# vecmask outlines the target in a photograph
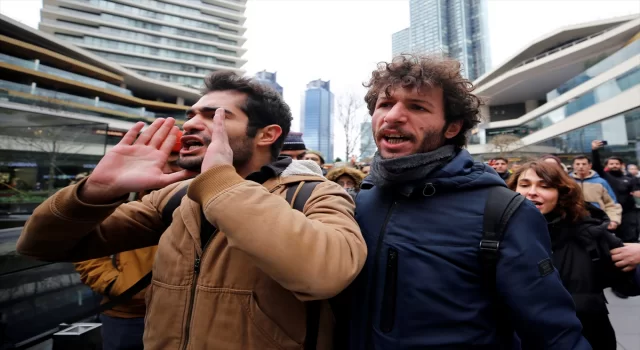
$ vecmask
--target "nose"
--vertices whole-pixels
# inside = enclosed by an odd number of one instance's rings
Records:
[[[531,186],[527,192],[526,197],[526,198],[531,199],[537,197],[537,190],[536,186]]]
[[[401,102],[396,102],[393,106],[387,113],[384,118],[384,121],[388,124],[402,124],[406,123],[407,119],[407,113],[408,111],[405,105]]]
[[[197,114],[191,118],[184,123],[183,125],[183,129],[185,133],[186,134],[195,133],[201,131],[205,129],[204,123],[202,123],[202,116],[199,114]]]

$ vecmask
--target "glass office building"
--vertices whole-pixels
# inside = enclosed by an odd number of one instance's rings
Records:
[[[333,145],[333,114],[334,96],[330,89],[330,81],[315,80],[309,83],[304,94],[301,127],[305,144],[308,149],[321,152],[329,163],[334,160]]]
[[[405,53],[430,54],[440,54],[454,58],[463,64],[463,74],[469,79],[474,80],[483,74],[491,66],[490,57],[487,18],[487,0],[474,1],[458,0],[410,0],[410,27],[392,35],[392,52],[393,56]]]
[[[245,51],[242,47],[244,41],[245,1],[219,0],[136,0],[44,0],[41,16],[40,29],[59,38],[95,53],[147,77],[195,88],[200,88],[207,73],[217,70],[232,70],[244,75],[241,68],[246,61],[241,58]]]

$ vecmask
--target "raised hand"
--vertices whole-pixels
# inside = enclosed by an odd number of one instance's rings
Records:
[[[216,165],[228,164],[233,165],[233,152],[230,146],[228,137],[225,126],[225,120],[226,116],[223,108],[218,108],[215,113],[213,120],[213,122],[211,142],[208,147],[201,166],[201,172],[203,173],[207,170]]]
[[[602,141],[598,140],[593,140],[591,144],[592,148],[592,150],[596,150],[603,147],[604,145]]]
[[[80,194],[81,200],[91,203],[108,203],[130,192],[137,192],[145,190],[162,188],[170,184],[191,177],[193,173],[185,170],[170,174],[164,174],[163,169],[176,139],[178,129],[174,125],[176,121],[172,118],[165,119],[159,118],[152,123],[138,138],[137,136],[144,126],[142,122],[137,123],[130,129],[116,146],[106,153],[87,180]]]

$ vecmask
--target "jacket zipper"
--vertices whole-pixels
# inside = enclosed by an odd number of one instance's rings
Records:
[[[381,229],[377,242],[376,252],[374,257],[373,274],[372,279],[371,298],[369,302],[369,314],[367,326],[366,347],[365,345],[366,350],[371,348],[372,337],[374,324],[374,315],[376,294],[377,278],[378,263],[386,228],[391,216],[391,215],[397,204],[397,201],[394,201],[391,205],[387,214],[384,222]]]
[[[388,249],[387,259],[383,299],[381,305],[380,329],[385,333],[389,333],[393,328],[395,319],[396,307],[397,284],[398,272],[398,251],[392,247]]]
[[[196,256],[194,263],[194,276],[193,281],[191,287],[190,299],[186,325],[185,328],[185,340],[183,350],[186,350],[189,342],[190,334],[190,327],[193,311],[194,301],[197,283],[197,280],[199,276],[200,268],[201,261],[204,255],[209,244],[216,235],[218,233],[218,229],[216,229],[203,247],[203,251],[201,256]]]

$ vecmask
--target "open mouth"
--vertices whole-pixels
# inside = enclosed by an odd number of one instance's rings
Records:
[[[195,137],[186,137],[184,135],[181,141],[182,143],[182,148],[181,153],[195,151],[205,146],[201,140],[199,138]]]
[[[543,203],[538,201],[532,201],[532,202],[536,207],[544,205],[543,204]]]
[[[399,144],[406,141],[408,141],[411,139],[407,136],[400,135],[398,134],[387,134],[382,137],[385,141],[391,144]]]

